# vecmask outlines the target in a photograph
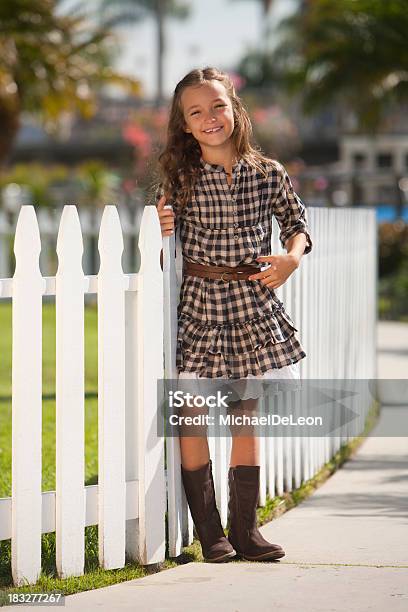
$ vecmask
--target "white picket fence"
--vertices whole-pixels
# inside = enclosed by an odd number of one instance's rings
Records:
[[[44,276],[54,276],[57,266],[56,247],[56,239],[60,223],[61,209],[38,207],[36,213],[41,239],[40,267]],[[83,269],[86,274],[95,275],[99,267],[97,241],[103,212],[102,208],[97,207],[93,209],[87,208],[79,208],[78,213],[81,226],[84,249],[82,264]],[[132,272],[139,267],[139,256],[136,243],[143,209],[138,208],[132,213],[124,206],[117,208],[119,214],[122,231],[124,246],[122,261],[123,271]],[[13,243],[18,216],[17,213],[8,213],[0,208],[0,278],[10,278],[14,270],[14,262],[10,254],[10,247]],[[89,300],[92,303],[92,296],[86,295]]]
[[[105,206],[99,233],[100,270],[97,276],[84,276],[81,263],[83,247],[79,218],[76,206],[64,206],[57,239],[58,269],[56,277],[42,277],[39,265],[41,243],[36,215],[33,206],[22,206],[17,223],[14,249],[17,264],[13,278],[0,280],[0,298],[12,298],[13,345],[12,350],[12,498],[0,499],[0,540],[12,539],[12,573],[15,584],[36,583],[41,567],[41,533],[56,532],[56,563],[59,577],[84,574],[84,526],[98,524],[100,566],[106,569],[124,567],[125,554],[143,564],[157,563],[165,558],[165,507],[164,440],[157,433],[157,380],[163,377],[163,288],[159,254],[162,245],[160,226],[155,206],[145,207],[139,234],[139,246],[142,262],[138,274],[124,274],[122,268],[123,239],[117,207]],[[42,298],[45,294],[56,297],[56,491],[41,491],[42,383]],[[97,293],[98,300],[98,485],[84,486],[84,294]]]
[[[57,571],[61,577],[84,573],[84,526],[98,524],[100,567],[110,569],[124,566],[125,554],[143,564],[162,562],[165,552],[165,513],[167,500],[170,557],[177,556],[192,539],[192,522],[181,483],[179,439],[169,437],[166,442],[166,471],[164,467],[164,439],[158,433],[157,380],[176,377],[177,306],[182,275],[182,257],[179,237],[162,238],[156,207],[145,206],[139,232],[140,269],[137,274],[124,274],[122,265],[123,239],[117,207],[106,206],[102,216],[98,244],[101,264],[98,275],[85,277],[81,264],[83,249],[81,229],[76,206],[64,207],[57,239],[58,269],[56,277],[43,277],[39,268],[40,236],[34,207],[22,206],[15,234],[16,269],[13,278],[0,279],[0,298],[13,298],[12,448],[12,498],[0,499],[0,541],[12,538],[12,571],[15,584],[36,582],[41,565],[41,533],[56,532]],[[303,258],[300,267],[276,293],[297,325],[308,357],[301,361],[301,378],[375,378],[376,270],[376,227],[375,210],[307,208],[314,250]],[[315,474],[350,435],[335,438],[261,437],[261,505],[267,498],[292,490]],[[43,295],[56,296],[56,491],[41,492],[41,300]],[[84,486],[84,296],[90,293],[98,295],[98,485]],[[231,438],[209,437],[217,499],[223,525],[227,522],[227,476]],[[279,229],[275,221],[270,252],[283,252],[278,241]],[[165,270],[160,269],[159,254],[163,245]],[[369,396],[361,418],[361,431],[369,404]]]

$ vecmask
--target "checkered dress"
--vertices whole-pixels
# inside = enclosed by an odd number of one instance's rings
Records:
[[[179,372],[194,372],[201,377],[243,378],[252,375],[262,378],[266,372],[297,362],[307,355],[295,334],[297,329],[272,288],[267,287],[258,280],[228,280],[201,278],[184,274],[180,290],[176,365]],[[311,252],[312,244],[303,203],[295,192],[284,166],[275,160],[270,160],[267,180],[242,157],[232,168],[232,185],[228,184],[223,166],[206,162],[201,158],[200,162],[202,171],[192,198],[180,214],[176,201],[168,201],[176,214],[176,231],[180,232],[183,257],[193,262],[205,264],[233,266],[254,263],[260,267],[260,262],[255,262],[256,257],[271,254],[272,216],[276,216],[280,229],[279,238],[283,248],[287,240],[299,232],[306,233],[307,241],[304,254]],[[156,194],[156,203],[164,193],[161,185]]]

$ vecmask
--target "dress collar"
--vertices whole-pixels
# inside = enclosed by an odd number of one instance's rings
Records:
[[[200,166],[205,170],[209,172],[224,172],[225,170],[224,166],[217,164],[213,164],[203,160],[202,155],[200,158]],[[238,171],[241,167],[245,167],[247,162],[241,156],[236,163],[232,167],[232,174],[236,170]]]

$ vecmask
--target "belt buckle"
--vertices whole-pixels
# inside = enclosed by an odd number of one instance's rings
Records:
[[[227,282],[228,279],[224,279],[224,275],[228,275],[232,273],[230,272],[226,271],[228,272],[223,272],[221,275],[220,279],[224,282]]]

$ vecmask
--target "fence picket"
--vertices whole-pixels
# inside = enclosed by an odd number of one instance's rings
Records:
[[[16,585],[37,582],[41,567],[42,499],[42,359],[42,296],[45,284],[39,268],[39,259],[41,244],[38,224],[33,206],[23,206],[20,211],[17,223],[14,249],[16,265],[12,289],[12,440],[12,540],[11,555],[13,580]]]
[[[187,546],[193,542],[193,523],[190,511],[187,502],[187,500],[184,489],[180,481],[181,494],[182,498],[181,519],[182,517],[182,535],[183,545]],[[176,230],[176,250],[175,267],[178,285],[178,299],[183,276],[183,261],[182,246],[180,238],[180,232]],[[210,437],[210,443],[212,441]]]
[[[158,434],[158,419],[162,418],[163,404],[159,404],[157,381],[164,378],[163,349],[163,279],[159,258],[162,242],[160,224],[155,206],[146,206],[143,215],[139,235],[139,247],[141,258],[141,266],[139,272],[139,285],[140,295],[138,301],[137,326],[138,336],[138,348],[141,354],[138,371],[139,436],[138,445],[139,486],[140,490],[139,499],[139,561],[144,564],[158,563],[164,559],[165,551],[165,500],[164,457],[164,436]]]
[[[164,375],[167,380],[177,380],[176,356],[177,334],[177,307],[179,300],[179,288],[175,265],[171,265],[171,257],[175,250],[175,235],[163,238],[163,278],[164,298],[163,303],[164,311]],[[176,557],[181,553],[183,544],[183,494],[181,478],[181,462],[179,441],[178,437],[167,437],[166,442],[166,453],[167,467],[166,471],[168,510],[169,550],[170,557]],[[184,498],[184,513],[187,509],[186,502]]]
[[[82,268],[83,243],[78,213],[75,206],[65,206],[62,213],[57,242],[58,266],[56,277],[56,509],[56,563],[58,574],[61,578],[73,575],[82,575],[84,568],[84,538],[85,516],[84,463],[84,298],[85,280]]]
[[[266,491],[267,487],[266,476],[266,440],[264,433],[261,429],[262,425],[258,424],[254,428],[254,435],[259,435],[259,445],[260,467],[260,479],[259,498],[258,505],[263,506],[266,504]],[[260,397],[257,402],[257,411],[256,413],[260,419],[265,415],[265,401],[264,397]]]
[[[99,470],[98,479],[99,528],[98,532],[99,556],[100,565],[107,569],[123,567],[125,562],[126,496],[125,473],[125,313],[124,293],[126,285],[121,263],[123,248],[123,240],[119,217],[115,206],[106,206],[101,221],[98,245],[100,256],[100,268],[98,276],[98,466]]]

